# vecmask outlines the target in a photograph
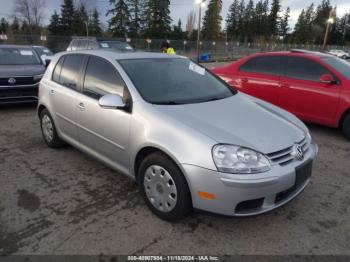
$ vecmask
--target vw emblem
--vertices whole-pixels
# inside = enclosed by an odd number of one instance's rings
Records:
[[[300,161],[303,160],[304,156],[304,153],[301,145],[297,144],[295,144],[292,149],[291,155],[296,159]]]
[[[14,78],[9,78],[8,81],[9,84],[14,85],[16,83],[16,79]]]

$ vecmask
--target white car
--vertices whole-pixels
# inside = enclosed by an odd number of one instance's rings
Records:
[[[350,54],[346,52],[343,50],[330,50],[329,53],[340,58],[345,59],[350,58]]]

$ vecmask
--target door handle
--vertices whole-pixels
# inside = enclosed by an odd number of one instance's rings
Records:
[[[51,96],[52,95],[56,92],[52,89],[50,91]]]
[[[248,81],[248,79],[246,78],[242,78],[241,81],[243,83],[247,83]]]
[[[85,110],[85,106],[82,102],[77,105],[77,106],[81,111]]]

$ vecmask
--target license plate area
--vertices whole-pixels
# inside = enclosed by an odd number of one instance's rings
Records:
[[[295,171],[296,175],[295,186],[297,187],[302,184],[308,179],[311,177],[312,171],[313,162],[311,161],[309,161],[305,163],[297,167],[296,167]]]

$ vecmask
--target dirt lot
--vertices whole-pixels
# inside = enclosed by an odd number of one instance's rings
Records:
[[[320,148],[318,161],[315,165],[312,181],[303,194],[289,204],[276,211],[256,217],[243,219],[222,217],[204,214],[194,214],[186,220],[176,223],[167,223],[155,217],[144,204],[135,184],[130,180],[69,146],[59,150],[49,149],[42,140],[39,125],[34,106],[0,107],[0,254],[171,254],[343,254],[350,254],[350,142],[346,141],[338,130],[310,125],[311,132]]]

